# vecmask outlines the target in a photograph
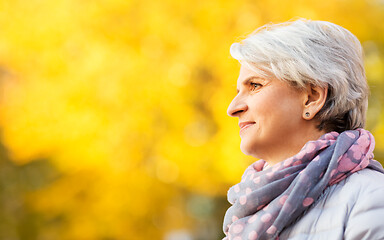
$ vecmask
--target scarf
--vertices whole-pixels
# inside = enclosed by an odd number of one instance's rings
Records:
[[[336,132],[326,133],[317,140],[307,142],[297,154],[271,167],[267,167],[265,160],[259,160],[248,167],[242,177],[241,182],[230,188],[228,192],[228,200],[232,205],[227,211],[224,218],[223,230],[226,236],[223,240],[233,240],[248,239],[252,240],[261,239],[277,239],[280,232],[299,218],[320,196],[327,187],[337,183],[346,178],[351,174],[367,167],[384,173],[383,169],[379,162],[373,160],[374,138],[369,131],[362,129],[344,131],[340,134]]]

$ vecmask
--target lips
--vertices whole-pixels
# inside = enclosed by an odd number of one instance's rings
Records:
[[[250,126],[251,126],[256,123],[252,121],[248,121],[246,122],[241,122],[239,123],[240,131],[241,131],[249,127]]]

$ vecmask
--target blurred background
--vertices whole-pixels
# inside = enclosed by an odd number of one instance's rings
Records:
[[[366,69],[371,91],[367,128],[376,136],[376,159],[384,161],[384,0],[295,0],[291,1],[271,0],[161,0],[54,0],[0,0],[0,239],[13,240],[89,239],[112,240],[142,240],[153,239],[176,240],[211,240],[222,238],[222,219],[227,208],[226,193],[229,187],[239,181],[242,172],[254,160],[240,153],[237,120],[227,117],[226,108],[234,96],[239,64],[229,56],[230,44],[240,40],[259,26],[272,22],[281,22],[297,17],[330,21],[345,27],[355,34],[364,45]]]

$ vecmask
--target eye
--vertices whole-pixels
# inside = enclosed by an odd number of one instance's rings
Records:
[[[258,89],[263,86],[262,85],[262,84],[254,82],[250,82],[251,90],[253,91]]]

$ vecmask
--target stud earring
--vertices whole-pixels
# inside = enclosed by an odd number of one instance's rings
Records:
[[[306,117],[309,117],[310,115],[309,111],[308,113],[307,111],[305,114]]]

